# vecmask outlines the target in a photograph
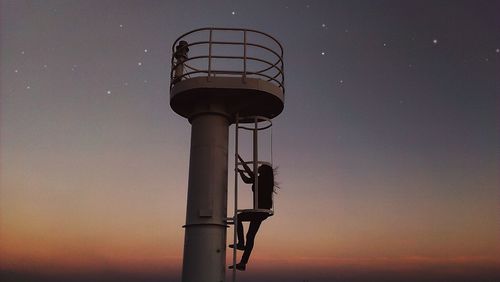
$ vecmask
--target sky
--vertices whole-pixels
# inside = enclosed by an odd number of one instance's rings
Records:
[[[273,35],[284,47],[285,79],[285,109],[272,123],[273,163],[277,168],[280,189],[275,197],[275,215],[262,224],[247,271],[239,274],[239,281],[490,281],[500,280],[500,125],[500,1],[51,1],[0,0],[0,277],[6,281],[180,281],[187,192],[190,134],[190,123],[169,108],[169,83],[171,46],[179,35],[199,27],[232,27],[256,29]]]

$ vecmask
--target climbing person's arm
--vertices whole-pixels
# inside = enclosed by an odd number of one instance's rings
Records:
[[[245,176],[245,171],[243,170],[238,170],[238,172],[239,172],[242,179],[244,183],[251,184],[253,183],[253,178],[246,175]]]
[[[245,183],[249,184],[253,183],[253,181],[254,175],[252,171],[241,157],[241,156],[238,155],[238,159],[239,159],[244,168],[244,170],[238,169],[238,173],[239,172],[242,179]],[[244,174],[245,172],[249,175],[248,176]]]
[[[253,173],[251,169],[250,168],[241,157],[241,156],[238,155],[238,159],[239,159],[241,164],[242,164],[244,168],[246,173],[251,177],[253,177]]]

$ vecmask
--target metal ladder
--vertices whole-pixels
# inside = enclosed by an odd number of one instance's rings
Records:
[[[272,121],[268,118],[259,116],[249,117],[245,117],[241,118],[237,113],[235,121],[235,140],[234,169],[234,210],[233,217],[228,217],[226,223],[229,225],[233,225],[233,254],[232,263],[233,267],[232,272],[232,281],[236,282],[237,239],[237,231],[238,219],[237,215],[241,212],[266,212],[273,216],[274,212],[274,200],[273,202],[273,206],[270,210],[264,209],[257,209],[254,207],[258,207],[258,165],[267,164],[272,167],[273,160],[272,147],[272,129],[271,131],[270,162],[258,161],[259,154],[258,153],[258,132],[272,127]],[[253,209],[238,209],[238,181],[239,177],[238,172],[238,168],[244,164],[238,160],[239,151],[239,129],[250,130],[253,132],[253,160],[244,163],[248,165],[252,164],[253,168],[254,184],[254,192]],[[245,123],[253,122],[254,127],[249,127],[240,125],[241,120]],[[265,122],[269,123],[259,128],[259,124]]]

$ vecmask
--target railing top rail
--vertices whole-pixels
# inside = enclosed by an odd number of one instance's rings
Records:
[[[264,32],[252,29],[232,28],[221,28],[209,27],[205,27],[203,28],[199,28],[185,33],[178,37],[174,42],[172,46],[172,52],[175,52],[175,48],[179,41],[180,41],[185,37],[191,34],[202,31],[231,31],[248,32],[260,34],[265,36],[271,39],[279,46],[281,57],[283,56],[283,48],[280,42],[272,36]]]

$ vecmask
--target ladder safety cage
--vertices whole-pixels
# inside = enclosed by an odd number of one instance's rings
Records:
[[[236,181],[238,178],[238,169],[245,164],[248,165],[252,165],[254,190],[254,194],[253,209],[239,209],[235,211],[238,213],[244,211],[253,211],[268,212],[271,216],[274,210],[274,206],[270,209],[259,209],[258,198],[259,193],[258,172],[259,165],[268,165],[273,168],[272,143],[272,129],[271,132],[271,137],[270,156],[269,161],[259,161],[259,142],[258,135],[259,131],[268,129],[272,127],[272,121],[268,118],[260,116],[256,116],[254,117],[239,117],[236,119],[235,134],[235,171]],[[253,142],[252,143],[253,146],[252,151],[253,152],[252,161],[239,162],[238,158],[239,150],[239,129],[252,131]],[[243,123],[249,123],[250,121],[253,123],[253,127],[241,125]],[[235,203],[237,203],[237,198],[235,198]],[[235,181],[236,187],[237,189],[237,184]]]
[[[171,79],[170,88],[172,88],[176,83],[194,76],[206,76],[207,80],[218,75],[223,75],[240,76],[244,82],[247,77],[259,78],[265,80],[274,84],[284,91],[284,80],[283,49],[281,44],[273,37],[266,33],[250,29],[224,28],[201,28],[186,33],[180,36],[173,44],[172,49],[173,55],[171,59],[171,70],[170,75]],[[218,54],[214,54],[213,47],[217,45],[224,45],[236,48],[243,47],[243,56],[233,56]],[[242,62],[242,67],[236,70],[224,68],[218,69],[213,69],[213,63],[226,59]],[[241,33],[241,41],[222,41],[214,40],[214,33],[223,33]],[[250,46],[262,51],[265,51],[268,57],[262,55],[256,56],[248,56],[248,50]],[[266,45],[250,41],[249,35],[256,35],[260,36],[266,40]],[[191,42],[186,41],[190,35],[207,36],[207,40],[202,40]],[[187,52],[195,46],[202,47],[206,47],[205,51],[194,52],[193,56],[187,56]],[[262,63],[263,67],[250,66],[249,62]],[[206,67],[195,67],[193,64],[204,65],[207,60]],[[203,35],[206,31],[207,35]],[[178,56],[182,54],[185,56]]]
[[[257,216],[260,214],[266,214],[270,216],[274,215],[274,201],[272,201],[272,205],[270,209],[260,209],[258,203],[259,184],[258,181],[258,169],[260,165],[268,165],[273,168],[272,137],[272,122],[269,118],[260,116],[246,117],[239,117],[237,113],[235,120],[235,156],[234,160],[235,164],[234,175],[234,214],[232,218],[229,218],[228,224],[233,224],[233,245],[235,246],[233,249],[233,266],[235,266],[237,255],[236,250],[237,240],[237,231],[238,217],[237,215],[243,212],[253,213]],[[253,175],[254,194],[253,203],[253,208],[249,209],[240,209],[238,206],[238,190],[239,168],[245,165],[252,165]],[[252,131],[253,159],[250,161],[241,162],[238,158],[239,154],[239,130],[243,130]],[[266,129],[270,129],[270,156],[269,161],[259,161],[259,143],[258,132]],[[236,267],[233,267],[232,280],[236,282]],[[253,127],[249,125],[253,123]]]

